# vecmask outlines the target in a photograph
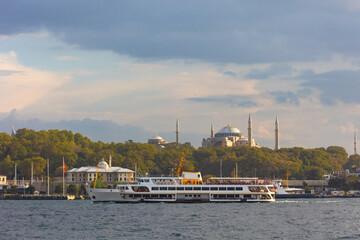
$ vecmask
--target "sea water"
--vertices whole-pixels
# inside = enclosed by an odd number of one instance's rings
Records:
[[[62,201],[47,201],[43,200],[23,201],[14,201],[6,200],[0,201],[0,239],[360,239],[360,198],[347,199],[339,198],[337,199],[312,199],[278,200],[274,203],[207,203],[193,204],[159,203],[120,204],[110,203],[93,203],[88,200]]]

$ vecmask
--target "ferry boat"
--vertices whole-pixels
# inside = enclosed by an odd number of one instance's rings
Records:
[[[181,176],[159,177],[152,177],[146,176],[137,178],[137,183],[122,185],[117,185],[115,189],[110,189],[90,188],[86,189],[90,197],[93,202],[107,202],[128,203],[151,202],[185,203],[206,202],[275,202],[275,193],[274,184],[257,178],[245,178],[217,177],[209,178],[206,183],[203,183],[202,177],[200,172],[187,171],[183,171]]]

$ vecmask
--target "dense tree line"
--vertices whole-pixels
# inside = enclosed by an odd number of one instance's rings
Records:
[[[224,147],[202,148],[197,149],[181,144],[177,146],[172,142],[164,149],[158,149],[155,145],[136,143],[130,141],[123,143],[114,143],[94,142],[78,133],[74,134],[70,131],[62,130],[36,131],[24,128],[17,131],[14,137],[4,133],[0,133],[0,174],[7,175],[11,180],[14,176],[14,165],[17,164],[18,176],[30,179],[31,163],[33,163],[35,176],[45,176],[47,158],[50,163],[50,175],[55,176],[62,176],[62,160],[64,156],[67,169],[84,166],[95,166],[103,158],[107,159],[111,153],[112,159],[112,165],[133,169],[137,165],[138,172],[143,174],[148,173],[155,175],[168,174],[179,161],[181,154],[188,152],[186,159],[183,164],[183,169],[192,170],[200,170],[203,175],[212,175],[219,176],[221,163],[223,176],[231,176],[237,163],[240,176],[256,176],[266,178],[285,178],[288,170],[291,175],[289,179],[320,179],[323,174],[342,170],[344,166],[348,166],[360,163],[360,159],[356,156],[348,156],[345,150],[340,147],[333,146],[326,148],[306,149],[298,147],[290,148],[283,148],[277,151],[267,148],[236,147],[232,148]]]

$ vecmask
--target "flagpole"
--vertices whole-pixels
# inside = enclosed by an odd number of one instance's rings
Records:
[[[65,196],[65,167],[64,156],[63,159],[63,196]]]
[[[47,157],[47,195],[49,196],[50,195],[49,184],[49,160]]]

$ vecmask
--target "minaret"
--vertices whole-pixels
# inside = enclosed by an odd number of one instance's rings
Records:
[[[280,149],[279,144],[279,123],[277,118],[276,116],[275,127],[275,150],[279,150]]]
[[[355,130],[354,137],[354,155],[357,155],[357,137],[356,132]]]
[[[214,132],[213,123],[211,123],[211,138],[214,138]]]
[[[14,137],[16,134],[16,132],[13,124],[11,136]]]
[[[179,121],[180,120],[176,119],[176,142],[177,146],[179,143]]]
[[[249,112],[248,127],[248,146],[252,147],[252,123],[250,114]]]
[[[109,158],[109,166],[111,169],[112,165],[112,158],[110,153]]]

